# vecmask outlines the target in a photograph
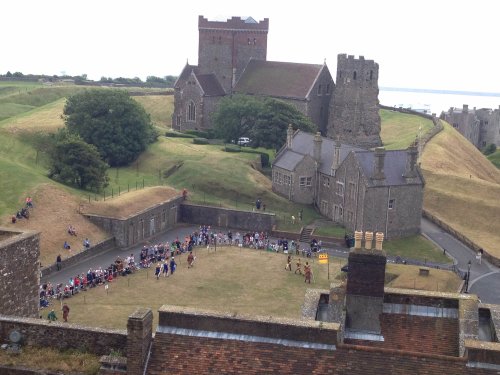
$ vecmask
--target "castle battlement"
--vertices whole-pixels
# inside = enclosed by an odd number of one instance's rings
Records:
[[[258,22],[254,21],[249,17],[253,21],[248,23],[248,19],[243,19],[240,17],[233,17],[224,21],[210,21],[206,18],[200,15],[198,23],[199,30],[204,30],[235,31],[262,31],[267,33],[269,28],[269,19],[267,18]]]

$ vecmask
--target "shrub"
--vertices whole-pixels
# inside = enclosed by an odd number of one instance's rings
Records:
[[[495,153],[496,149],[496,144],[492,143],[492,144],[487,145],[482,151],[484,155],[489,155]]]
[[[208,129],[207,131],[195,130],[187,130],[186,133],[196,137],[201,138],[211,139],[215,138],[214,133],[212,129]]]
[[[229,152],[241,152],[241,148],[239,146],[228,144],[226,144],[224,150],[224,151]]]
[[[195,136],[190,134],[176,132],[174,131],[167,131],[165,134],[166,137],[170,137],[185,138],[195,138]]]
[[[262,152],[261,155],[261,166],[264,167],[262,168],[269,167],[270,163],[269,162],[269,155],[266,153]]]
[[[204,145],[209,143],[208,140],[209,139],[203,138],[194,138],[193,141],[194,144]]]

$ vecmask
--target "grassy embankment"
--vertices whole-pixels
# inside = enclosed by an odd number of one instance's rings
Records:
[[[456,230],[468,237],[493,255],[500,257],[500,250],[497,245],[500,240],[500,187],[500,171],[485,158],[483,154],[448,124],[445,124],[444,130],[432,139],[426,147],[423,154],[421,166],[426,180],[424,199],[424,208],[445,222]]]
[[[418,116],[400,113],[395,111],[385,110],[380,110],[381,121],[382,125],[381,130],[381,136],[385,148],[389,150],[404,149],[408,147],[415,139],[424,134],[433,127],[432,121]]]
[[[489,160],[498,168],[500,169],[500,150],[496,150],[495,153],[488,155],[487,158]]]

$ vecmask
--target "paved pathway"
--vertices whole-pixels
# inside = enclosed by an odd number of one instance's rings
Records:
[[[456,267],[466,274],[468,267],[468,262],[471,261],[470,273],[469,292],[477,294],[484,303],[500,304],[500,270],[483,259],[482,264],[478,264],[475,258],[475,254],[472,250],[431,222],[422,218],[422,233],[447,252],[448,256],[453,257]],[[142,244],[127,250],[112,249],[79,264],[65,268],[60,271],[42,279],[43,282],[51,281],[53,283],[67,283],[70,277],[86,272],[90,268],[107,267],[119,256],[123,259],[132,253],[138,260]],[[193,225],[180,225],[155,239],[154,243],[172,241],[177,237],[182,238],[200,227]],[[349,251],[345,246],[325,249],[330,255],[340,258],[347,258]],[[408,260],[408,264],[422,264],[422,262]],[[445,268],[449,268],[449,266],[436,264],[428,264]],[[388,257],[388,261],[394,261],[394,257]],[[302,248],[309,245],[302,243]],[[232,230],[234,234],[238,230]]]

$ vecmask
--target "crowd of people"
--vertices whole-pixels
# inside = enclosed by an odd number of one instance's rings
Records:
[[[34,208],[33,200],[31,196],[28,196],[25,201],[25,206],[24,206],[17,211],[16,214],[12,215],[11,220],[11,221],[14,225],[18,220],[22,219],[26,219],[29,220],[30,214],[30,209]]]
[[[123,259],[119,256],[111,265],[88,270],[69,278],[68,282],[55,284],[48,282],[40,285],[40,308],[50,307],[52,299],[64,299],[86,290],[110,283],[118,277],[129,275],[142,268],[154,268],[154,273],[156,278],[172,276],[177,270],[176,256],[187,254],[187,262],[188,268],[193,268],[196,258],[193,252],[196,247],[214,248],[218,245],[230,245],[247,248],[264,250],[288,254],[289,263],[289,270],[291,270],[291,254],[301,255],[305,257],[310,257],[313,251],[320,251],[320,244],[315,240],[311,241],[310,247],[301,249],[299,243],[293,240],[289,241],[285,238],[271,239],[267,232],[247,232],[243,233],[237,232],[233,234],[230,230],[225,233],[215,230],[209,226],[201,225],[199,229],[181,238],[168,242],[146,245],[141,249],[137,260],[133,253]],[[301,264],[294,273],[306,274],[306,281],[310,281],[307,275],[311,275],[310,268],[307,262],[303,273]],[[62,269],[62,260],[59,254],[56,260],[57,270]]]

